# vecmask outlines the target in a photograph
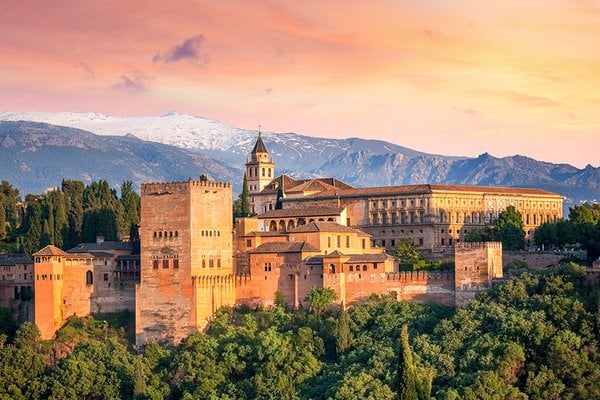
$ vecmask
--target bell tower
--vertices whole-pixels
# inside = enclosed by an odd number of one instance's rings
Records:
[[[264,143],[261,135],[260,126],[259,127],[258,138],[255,144],[249,159],[246,164],[246,175],[250,197],[250,207],[252,212],[259,212],[259,210],[255,210],[256,201],[255,196],[261,192],[274,178],[275,174],[274,167],[274,163]]]

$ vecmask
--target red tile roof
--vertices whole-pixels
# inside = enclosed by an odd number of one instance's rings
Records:
[[[270,243],[265,243],[257,247],[256,249],[249,251],[249,253],[286,253],[309,252],[320,252],[320,250],[310,244],[306,242],[268,242]]]
[[[524,194],[529,195],[562,197],[555,193],[541,189],[533,188],[525,188],[503,187],[481,186],[451,185],[424,184],[422,185],[390,186],[384,187],[355,188],[343,190],[339,189],[326,191],[306,198],[308,200],[315,198],[331,198],[362,197],[396,195],[407,195],[430,194],[436,192],[461,192],[491,194],[510,194],[517,195]]]
[[[47,245],[47,246],[41,249],[37,252],[32,255],[34,256],[66,256],[67,254],[62,250],[55,246],[51,245]]]

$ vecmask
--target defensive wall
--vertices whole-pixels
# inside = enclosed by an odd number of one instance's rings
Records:
[[[505,268],[508,263],[515,261],[521,261],[526,263],[530,269],[539,269],[559,264],[558,263],[563,259],[569,256],[569,253],[561,252],[553,252],[547,251],[543,252],[535,251],[530,252],[526,251],[503,251],[503,267]]]

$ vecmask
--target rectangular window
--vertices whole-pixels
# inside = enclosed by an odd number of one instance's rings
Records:
[[[108,273],[104,273],[103,275],[103,279],[104,281],[108,281],[109,275]]]
[[[366,247],[366,239],[362,239],[362,249],[365,249]]]
[[[348,236],[346,236],[346,248],[349,248],[350,246],[350,237]]]
[[[337,247],[340,248],[341,246],[341,238],[338,234],[337,239]]]
[[[153,269],[158,269],[159,267],[159,260],[153,260]]]
[[[162,262],[162,268],[164,269],[168,269],[169,267],[169,261],[168,259],[164,259]]]
[[[173,262],[173,267],[174,269],[178,269],[179,267],[179,261],[178,259],[174,259]]]
[[[247,239],[246,241],[246,245],[248,248],[252,246],[252,241],[251,239]]]

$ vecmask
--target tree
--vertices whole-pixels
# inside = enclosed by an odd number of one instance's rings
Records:
[[[523,223],[521,215],[514,206],[508,206],[505,210],[500,213],[497,220],[494,223],[493,231],[495,239],[502,242],[504,250],[522,250],[525,246],[525,232],[523,228]]]
[[[413,239],[409,238],[400,238],[397,245],[393,249],[394,254],[398,259],[401,264],[413,264],[419,261],[422,257],[421,253],[417,247],[414,243]]]
[[[66,248],[70,248],[75,246],[81,242],[82,227],[84,215],[83,204],[83,194],[85,187],[84,182],[73,180],[62,180],[62,189],[65,196],[65,201],[66,205],[69,230],[68,235],[64,239]]]
[[[26,223],[27,227],[26,232],[25,247],[26,253],[30,255],[40,249],[43,231],[42,220],[42,210],[39,201],[31,199],[26,210]]]
[[[309,304],[309,309],[315,316],[320,317],[333,303],[336,297],[335,291],[330,288],[319,288],[313,287],[306,296],[305,299]]]
[[[351,346],[352,338],[349,324],[350,324],[348,312],[344,308],[340,313],[338,317],[337,324],[336,347],[337,352],[338,356],[342,354]]]
[[[600,204],[597,203],[593,204],[587,203],[582,204],[584,205],[571,207],[569,209],[569,220],[575,223],[584,224],[596,224],[600,222]]]
[[[405,400],[418,400],[417,389],[417,378],[412,356],[412,350],[409,343],[408,329],[407,325],[403,325],[401,329],[400,340],[400,345],[398,361],[398,398]]]
[[[249,190],[248,186],[247,177],[245,173],[243,179],[242,191],[238,198],[233,204],[234,212],[234,217],[247,217],[250,215],[249,194]]]

